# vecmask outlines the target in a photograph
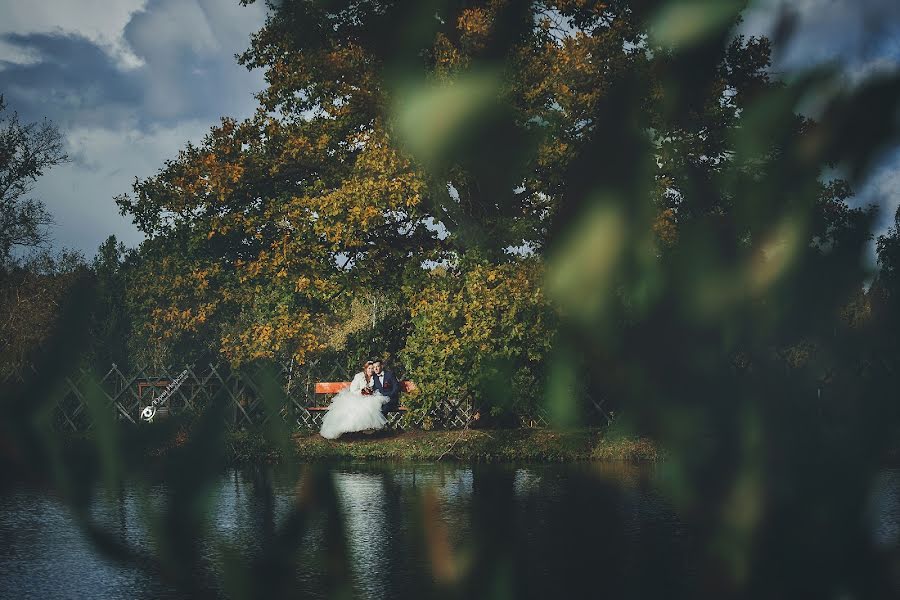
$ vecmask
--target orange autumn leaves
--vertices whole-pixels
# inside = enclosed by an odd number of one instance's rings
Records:
[[[154,179],[152,190],[164,189],[169,193],[155,197],[163,209],[179,215],[177,227],[192,241],[157,261],[148,261],[142,286],[133,293],[150,308],[144,334],[169,344],[193,336],[217,339],[212,348],[236,365],[264,358],[292,358],[301,362],[325,346],[326,329],[337,317],[329,302],[347,286],[347,276],[340,267],[340,258],[381,249],[389,255],[394,240],[389,232],[403,222],[419,220],[424,183],[409,161],[397,151],[383,127],[351,134],[338,146],[354,150],[353,162],[329,183],[324,169],[315,168],[316,175],[300,185],[284,180],[296,177],[298,164],[319,165],[329,162],[333,144],[325,134],[311,144],[304,131],[270,120],[262,123],[263,133],[246,123],[239,126],[227,121],[213,131],[202,148],[184,152]]]
[[[158,173],[135,187],[138,198],[123,205],[138,217],[144,232],[157,239],[158,253],[148,253],[140,285],[133,291],[135,302],[146,309],[145,336],[173,342],[195,337],[236,364],[264,358],[305,360],[324,346],[326,333],[347,307],[346,293],[356,286],[377,284],[386,274],[439,259],[453,243],[438,239],[432,225],[454,215],[452,200],[435,193],[435,183],[402,147],[392,129],[390,87],[382,80],[380,56],[361,35],[329,39],[318,45],[296,40],[277,12],[240,59],[245,66],[265,68],[267,87],[260,93],[258,114],[244,121],[224,119],[199,146],[189,146]],[[548,123],[522,176],[522,189],[508,222],[523,239],[513,240],[540,247],[547,219],[552,218],[566,184],[564,173],[579,150],[583,128],[615,73],[642,62],[637,53],[622,53],[623,40],[632,35],[628,15],[620,15],[610,28],[567,32],[558,38],[547,19],[536,18],[536,32],[511,51],[498,93],[506,96],[519,124]],[[492,0],[455,11],[445,30],[435,32],[426,60],[427,76],[453,78],[465,71],[489,45],[509,2]],[[582,10],[602,15],[603,4],[559,1],[542,5],[561,13]],[[661,207],[660,222],[654,226],[661,240],[674,239],[675,212]],[[466,190],[478,206],[492,206],[498,199],[478,196],[477,180]],[[468,184],[465,169],[454,169],[449,176]]]

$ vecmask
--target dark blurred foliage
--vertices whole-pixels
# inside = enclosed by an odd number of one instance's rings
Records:
[[[875,76],[850,89],[839,85],[836,73],[817,71],[783,82],[768,78],[768,40],[734,38],[731,31],[742,2],[689,2],[490,4],[450,8],[445,19],[439,3],[414,10],[397,4],[372,2],[328,7],[302,3],[284,4],[255,44],[253,58],[275,48],[314,55],[348,41],[366,48],[382,70],[388,103],[395,106],[398,129],[439,189],[450,181],[459,198],[434,192],[435,212],[458,242],[500,254],[524,227],[539,234],[525,239],[546,250],[549,287],[565,316],[551,369],[550,402],[556,414],[567,415],[584,364],[598,367],[633,431],[651,435],[672,452],[670,490],[682,510],[700,524],[708,547],[707,592],[721,595],[774,596],[887,593],[895,557],[876,550],[863,532],[860,517],[872,477],[897,440],[896,355],[875,357],[876,339],[896,339],[891,320],[866,316],[864,249],[871,237],[872,212],[848,208],[846,201],[884,150],[896,141],[899,82],[894,75]],[[581,33],[629,49],[599,77],[581,68],[591,101],[582,102],[535,80],[527,93],[517,94],[518,81],[548,77],[529,62],[553,38],[572,39]],[[447,36],[446,54],[412,52],[431,29]],[[548,139],[575,147],[558,162],[534,161],[532,153],[554,150]],[[550,15],[545,41],[530,46],[536,10]],[[267,92],[273,108],[292,101],[288,85]],[[412,55],[431,64],[436,78],[418,80]],[[822,108],[813,120],[799,115],[799,105],[813,101]],[[845,179],[825,180],[826,167],[837,165]],[[506,64],[520,68],[510,84]],[[573,49],[566,66],[583,58]]]
[[[37,251],[13,262],[0,265],[0,381],[11,379],[19,381],[34,374],[32,360],[33,353],[49,342],[67,295],[79,279],[89,278],[90,274],[80,255],[65,251],[55,254],[48,251]]]
[[[733,36],[743,2],[725,1],[371,2],[271,2],[271,17],[241,60],[250,67],[265,67],[270,86],[260,96],[262,112],[292,116],[335,110],[327,131],[390,128],[424,173],[426,209],[449,233],[441,245],[417,228],[414,243],[452,255],[474,250],[495,266],[518,261],[512,246],[545,261],[547,292],[559,310],[560,321],[548,359],[547,407],[563,426],[578,423],[577,387],[595,380],[619,410],[618,430],[651,436],[667,450],[665,489],[696,534],[703,555],[698,592],[705,597],[889,597],[898,593],[898,549],[875,546],[863,519],[874,476],[900,440],[898,385],[900,221],[877,241],[879,270],[870,274],[862,258],[872,238],[873,211],[851,208],[846,201],[897,137],[900,76],[876,74],[848,88],[827,68],[777,82],[768,75],[770,41]],[[98,427],[82,454],[67,451],[45,426],[61,378],[75,367],[88,339],[93,287],[80,281],[71,287],[54,334],[34,358],[38,376],[11,384],[1,391],[3,484],[25,475],[60,487],[102,552],[135,563],[200,597],[219,587],[197,578],[206,494],[221,465],[223,399],[213,399],[184,442],[160,464],[148,463],[137,450],[144,437],[175,435],[164,428],[123,432],[99,398],[90,398]],[[325,472],[311,467],[300,480],[295,509],[256,563],[231,562],[225,586],[235,598],[298,595],[293,559],[310,517],[324,515],[329,527],[320,556],[328,571],[327,592],[346,597],[349,560],[333,484]],[[509,565],[512,524],[497,504],[473,507],[476,533],[471,569],[440,584],[447,571],[433,498],[423,497],[419,516],[424,546],[431,553],[436,595],[513,596],[517,587]],[[143,557],[94,526],[86,510],[97,479],[114,486],[123,472],[149,476],[157,468],[169,482],[169,503],[153,517],[157,553]],[[479,479],[493,497],[510,498],[513,483],[508,476]],[[175,237],[152,240],[172,262],[191,258],[167,248]],[[142,199],[133,206],[148,222],[160,216]],[[274,422],[266,431],[273,443],[285,444],[286,433]],[[259,387],[266,401],[277,402],[277,384]],[[364,231],[375,248],[386,239],[384,230]],[[801,106],[817,106],[815,117],[801,116]],[[198,250],[196,237],[174,247]],[[352,342],[367,354],[373,351],[362,338]],[[100,262],[119,259],[113,246]]]
[[[50,238],[49,227],[52,221],[41,200],[30,197],[35,181],[47,170],[69,160],[64,150],[62,136],[56,126],[50,121],[22,123],[16,113],[8,113],[2,93],[0,95],[0,264],[4,269],[15,264],[24,250],[47,247]]]
[[[46,341],[54,325],[63,298],[74,280],[83,274],[83,262],[77,254],[65,251],[54,253],[49,250],[51,218],[42,201],[32,196],[35,181],[51,168],[68,161],[63,145],[63,138],[56,126],[48,121],[23,123],[16,113],[9,112],[0,93],[0,382],[9,378],[20,380],[31,372],[29,357],[32,351]]]
[[[351,362],[349,358],[362,357],[366,360],[380,359],[400,376],[403,366],[397,359],[398,354],[405,347],[411,324],[408,312],[401,309],[387,313],[382,319],[377,320],[374,327],[359,330],[349,335],[344,351],[335,352],[334,360],[343,360],[349,373],[356,373],[360,368],[360,361]],[[323,359],[327,357],[323,352]]]
[[[97,369],[107,368],[115,362],[126,366],[129,362],[129,352],[128,343],[132,336],[132,319],[127,309],[127,290],[126,273],[136,257],[134,252],[129,252],[124,245],[113,236],[109,236],[99,247],[91,265],[91,270],[96,279],[97,291],[97,298],[92,317],[92,366]]]

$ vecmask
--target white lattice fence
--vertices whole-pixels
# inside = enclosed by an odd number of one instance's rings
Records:
[[[59,430],[88,431],[94,426],[88,409],[89,393],[98,394],[104,410],[110,410],[120,422],[138,423],[141,411],[153,402],[180,373],[186,372],[183,383],[174,390],[162,408],[168,415],[197,416],[215,400],[223,402],[226,425],[230,428],[241,429],[261,425],[276,415],[297,428],[319,429],[325,411],[321,405],[324,399],[315,397],[314,388],[317,381],[348,381],[352,376],[341,364],[313,361],[304,365],[277,365],[274,374],[277,382],[263,382],[260,375],[230,370],[227,366],[210,364],[202,368],[192,365],[180,368],[167,367],[153,370],[143,366],[126,373],[116,363],[101,376],[88,370],[82,370],[74,377],[66,378],[63,392],[56,402],[53,422]],[[400,412],[388,414],[389,427],[401,430],[420,427],[461,428],[471,419],[473,411],[468,404],[448,399],[425,415],[416,417]],[[278,410],[273,415],[267,412],[263,396],[264,383],[275,383],[279,392]]]
[[[276,365],[274,370],[268,372],[276,381],[263,381],[264,375],[231,370],[227,366],[212,364],[199,368],[194,365],[178,368],[149,369],[143,366],[126,373],[116,364],[101,375],[85,369],[65,379],[63,393],[56,399],[53,422],[58,430],[88,431],[94,426],[88,408],[88,400],[92,399],[122,422],[138,423],[141,411],[183,372],[187,372],[184,382],[171,393],[164,408],[170,415],[197,416],[215,400],[223,402],[227,427],[239,429],[257,426],[276,416],[298,428],[318,429],[325,412],[320,405],[328,401],[314,394],[314,383],[324,381],[349,381],[352,375],[341,364],[312,361],[304,365]],[[419,428],[462,428],[471,422],[476,411],[468,401],[446,399],[424,414],[392,413],[388,415],[389,427],[400,430]],[[609,423],[614,416],[606,409],[604,398],[587,396],[581,399],[583,406],[593,407],[595,416],[602,422]],[[527,427],[543,427],[549,424],[548,415],[541,409],[534,409],[520,416],[520,425]],[[262,389],[278,390],[278,410],[267,411]]]

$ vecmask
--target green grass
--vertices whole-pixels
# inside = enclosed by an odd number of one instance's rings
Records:
[[[594,460],[640,462],[648,461],[657,462],[663,458],[663,454],[657,445],[651,440],[647,438],[619,438],[612,439],[602,439],[593,447],[590,458]]]
[[[282,461],[286,452],[293,452],[292,458],[301,461],[354,460],[493,462],[561,462],[594,461],[655,462],[663,458],[659,448],[652,441],[598,428],[564,430],[524,429],[478,429],[443,431],[414,430],[403,432],[384,431],[371,434],[347,434],[336,440],[326,440],[313,430],[293,434],[289,444],[273,444],[258,430],[228,432],[224,439],[225,461],[233,464]],[[190,442],[191,429],[190,425],[173,423],[165,426],[142,429],[123,443],[123,448],[136,460],[151,458],[165,459]],[[68,453],[94,456],[98,450],[95,437],[92,433],[63,436]]]
[[[639,462],[660,460],[661,455],[657,447],[649,440],[621,438],[611,441],[604,439],[603,429],[581,429],[562,432],[546,429],[507,429],[477,430],[437,431],[380,432],[369,435],[363,434],[346,435],[336,440],[326,440],[314,432],[297,433],[293,436],[296,459],[312,461],[319,460],[375,460],[497,462],[562,462],[595,460]],[[228,436],[234,462],[258,460],[276,461],[282,457],[258,433],[240,432]]]

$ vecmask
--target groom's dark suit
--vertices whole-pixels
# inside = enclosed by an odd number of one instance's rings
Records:
[[[399,407],[400,384],[392,372],[384,369],[381,374],[373,374],[373,382],[372,386],[374,390],[390,398],[390,400],[382,406],[382,412],[387,412],[396,411]]]

